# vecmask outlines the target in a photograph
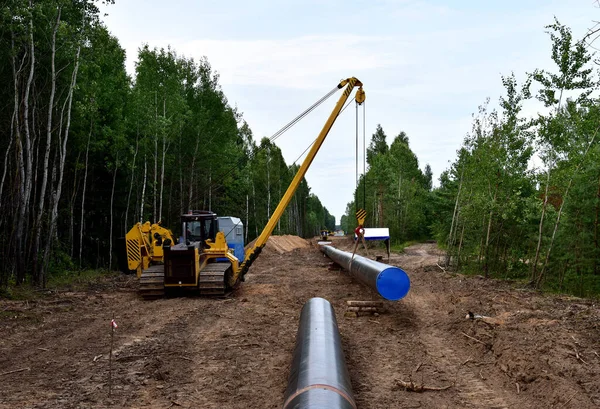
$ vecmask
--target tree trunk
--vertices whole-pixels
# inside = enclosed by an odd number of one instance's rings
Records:
[[[598,183],[598,188],[596,198],[595,214],[594,229],[594,243],[595,253],[593,258],[594,260],[594,274],[599,275],[600,273],[599,268],[599,264],[598,260],[600,256],[598,227],[599,223],[600,209],[600,177]]]
[[[288,210],[287,215],[287,228],[286,233],[289,234],[293,234],[294,230],[293,231],[294,222],[293,224],[294,210],[295,208],[293,203],[292,203]]]
[[[451,251],[453,243],[452,240],[453,234],[455,227],[456,222],[457,224],[457,217],[459,206],[459,200],[463,182],[464,168],[463,168],[456,197],[452,220],[451,221],[451,226],[450,231],[448,236],[447,249],[445,263],[444,267],[447,268],[450,263]]]
[[[279,176],[278,200],[281,200],[282,196],[281,190],[282,186],[281,164],[280,162],[279,162],[278,174]],[[278,220],[278,234],[281,235],[281,221],[282,217],[281,216]]]
[[[481,224],[482,230],[481,234],[480,247],[478,258],[478,267],[481,267],[481,263],[484,256],[484,250],[485,248],[484,243],[485,233],[484,235],[487,215],[485,213]]]
[[[89,164],[89,149],[91,138],[93,126],[93,118],[90,122],[90,128],[86,147],[85,160],[84,181],[83,185],[81,207],[80,229],[79,240],[79,268],[82,269],[82,254],[84,231],[85,202],[87,183],[87,179]]]
[[[158,221],[162,221],[163,190],[164,188],[165,163],[165,158],[167,149],[166,132],[163,128],[163,141],[162,152],[160,184],[159,203]],[[163,99],[163,119],[166,115],[166,101],[167,100]]]
[[[572,179],[570,180],[558,212],[556,221],[555,222],[551,239],[549,246],[547,250],[545,259],[541,270],[535,281],[535,287],[540,288],[546,269],[552,249],[554,243],[555,237],[560,221],[563,207],[566,200],[567,195],[572,183]]]
[[[60,159],[58,175],[58,182],[55,190],[53,194],[53,205],[51,215],[49,233],[45,250],[43,268],[40,275],[43,286],[46,284],[46,280],[45,269],[47,268],[50,256],[50,252],[52,248],[52,244],[57,230],[56,228],[58,213],[58,209],[62,188],[67,145],[70,127],[71,115],[71,110],[74,90],[76,85],[77,76],[79,65],[79,58],[81,49],[81,45],[79,45],[76,53],[75,62],[68,94],[67,99],[68,108],[67,111],[67,122],[65,128],[65,133],[64,138],[62,141],[62,146],[59,146],[60,152]]]
[[[541,217],[539,227],[538,238],[538,242],[536,247],[536,251],[534,259],[532,266],[531,281],[533,283],[537,283],[538,279],[537,274],[537,264],[538,264],[541,247],[543,234],[543,228],[545,216],[548,201],[548,197],[550,178],[551,165],[547,171],[547,176],[545,190],[544,198]]]
[[[466,223],[463,223],[462,227],[461,232],[458,249],[456,259],[456,271],[458,271],[460,267],[460,256],[463,242],[464,236],[465,227]]]
[[[152,200],[153,206],[153,222],[157,222],[157,210],[156,206],[157,198],[157,190],[158,174],[157,170],[158,164],[158,121],[157,93],[155,90],[155,115],[154,150],[154,171],[153,196]]]
[[[161,170],[160,183],[159,204],[158,221],[162,221],[163,196],[164,188],[165,164],[165,159],[167,147],[166,143],[166,139],[163,139],[163,148],[162,157]]]
[[[379,222],[378,227],[384,227],[384,207],[383,203],[384,195],[383,185],[379,185]]]
[[[400,169],[399,168],[398,181],[398,190],[397,199],[396,218],[399,223],[400,226],[401,224],[400,218],[401,204],[401,198],[402,178],[402,173]]]
[[[378,210],[376,193],[375,191],[374,194],[372,204],[372,212],[373,218],[371,224],[375,226],[377,225],[378,221]]]
[[[139,141],[139,132],[136,137],[136,145],[132,161],[131,168],[131,180],[127,199],[125,215],[125,224],[124,222],[125,230],[125,234],[128,232],[129,228],[128,220],[129,212],[130,201],[133,188],[135,171],[136,158],[138,153]],[[138,130],[139,131],[139,127]]]
[[[271,194],[270,173],[270,149],[271,148],[267,147],[267,158],[266,162],[267,178],[267,222],[270,218],[270,214]]]
[[[259,234],[258,229],[258,225],[256,209],[256,197],[254,180],[252,178],[252,185],[253,205],[254,222],[255,226],[255,235],[257,238]]]
[[[563,266],[559,275],[559,291],[563,291],[564,287],[564,279],[566,271],[569,265],[569,260],[566,260],[563,264]]]
[[[211,211],[212,211],[212,168],[209,168],[209,189],[208,206],[208,210]]]
[[[192,162],[190,172],[190,180],[188,192],[188,197],[189,197],[187,209],[190,210],[192,209],[193,186],[193,185],[195,169],[195,163],[199,147],[200,139],[200,134],[198,130],[196,141],[196,143],[193,156],[192,157]]]
[[[180,187],[179,204],[179,213],[180,215],[184,213],[184,204],[183,206],[184,200],[184,188],[183,171],[183,167],[179,165],[179,183]],[[193,182],[193,178],[191,174],[190,176],[190,184],[194,183]],[[180,158],[181,156],[181,148],[180,150]],[[190,193],[188,197],[192,197]]]
[[[141,201],[140,210],[140,215],[139,219],[140,223],[143,223],[144,213],[144,200],[145,192],[147,177],[147,159],[145,154],[144,157],[144,173],[142,185]]]
[[[17,145],[19,157],[19,166],[20,182],[16,236],[17,283],[20,284],[24,282],[27,268],[27,259],[25,253],[25,246],[27,241],[25,225],[29,215],[27,213],[31,191],[32,167],[32,153],[31,138],[29,126],[29,98],[35,70],[35,49],[33,33],[33,17],[30,16],[29,27],[30,67],[23,100],[23,114],[24,138],[22,141],[20,133]],[[31,0],[28,5],[32,8]]]
[[[0,206],[2,202],[2,197],[6,173],[7,173],[9,152],[13,142],[13,138],[16,138],[17,142],[20,141],[19,109],[18,75],[20,72],[20,68],[17,72],[16,66],[14,38],[14,33],[11,32],[11,44],[13,52],[11,59],[11,65],[13,77],[13,92],[14,96],[13,105],[13,114],[11,118],[11,132],[9,144],[5,153],[4,170],[2,180],[0,184]]]
[[[111,193],[110,208],[110,217],[109,240],[109,264],[108,266],[109,270],[112,269],[112,265],[113,233],[113,213],[114,195],[116,183],[116,179],[119,162],[119,153],[117,152],[114,172],[113,177],[113,181]]]
[[[556,220],[554,226],[553,233],[551,237],[551,241],[547,251],[544,263],[542,270],[536,280],[535,283],[536,288],[540,287],[553,246],[556,234],[560,221],[565,201],[566,202],[569,191],[575,176],[578,172],[585,159],[590,148],[594,142],[597,134],[600,129],[600,127],[595,130],[595,131],[583,154],[579,163],[574,170],[570,177],[568,185],[563,196],[562,200]]]
[[[58,134],[58,142],[57,147],[54,151],[53,157],[51,161],[52,167],[52,171],[49,184],[51,188],[49,194],[49,209],[47,217],[47,228],[49,231],[52,217],[52,213],[54,193],[57,180],[59,161],[60,148],[62,139],[62,133],[64,121],[64,112],[66,109],[67,103],[67,99],[65,99],[61,112],[59,121]],[[42,264],[44,263],[42,260]],[[45,267],[44,265],[41,267]]]
[[[42,184],[40,190],[40,196],[38,204],[38,208],[36,222],[36,226],[35,243],[33,252],[36,271],[41,267],[38,264],[37,259],[40,243],[42,227],[42,218],[44,213],[45,201],[45,197],[48,179],[49,161],[51,147],[54,104],[57,77],[55,64],[56,50],[56,37],[61,18],[61,7],[59,6],[57,12],[57,19],[52,33],[51,48],[51,89],[48,106],[46,137],[46,144],[44,154],[44,159],[42,169]]]
[[[408,218],[409,212],[408,212],[410,201],[411,195],[411,193],[414,198],[415,185],[414,187],[414,181],[413,179],[409,188],[409,195],[407,195],[404,205],[404,209],[403,214],[401,229],[403,239],[407,238],[406,230],[408,222]]]
[[[583,279],[583,269],[581,265],[582,242],[581,238],[582,224],[578,213],[576,216],[577,236],[576,241],[575,239],[576,244],[575,251],[575,258],[576,274],[579,278],[579,296],[584,298]]]
[[[0,181],[0,205],[2,202],[2,198],[5,181],[9,163],[9,155],[12,145],[13,141],[12,139],[13,135],[12,132],[12,128],[11,131],[11,135],[8,146],[7,146],[4,157],[4,165],[3,170],[2,177]]]
[[[298,202],[297,197],[295,200],[296,206],[296,210],[297,224],[296,222],[297,228],[297,235],[301,237],[303,237],[303,230],[302,217],[300,204]]]
[[[484,251],[484,274],[485,278],[488,278],[489,274],[489,241],[491,230],[493,214],[493,211],[490,211],[488,218],[488,224],[486,233],[486,237]]]
[[[0,209],[8,209],[8,206],[2,208],[2,198],[4,187],[5,178],[7,173],[9,162],[9,154],[13,141],[15,144],[15,152],[16,162],[15,166],[18,170],[17,175],[17,179],[21,176],[22,152],[20,122],[19,77],[25,62],[26,54],[23,57],[17,70],[15,54],[14,34],[11,30],[11,43],[12,51],[11,64],[13,79],[13,114],[11,120],[11,131],[9,143],[6,149],[5,156],[3,176],[0,185]],[[9,243],[5,253],[7,255],[16,255],[19,250],[15,248],[13,243]],[[15,219],[14,206],[11,206],[13,211],[11,213],[7,212],[6,216],[10,221]],[[14,265],[11,261],[10,265],[6,266],[9,271],[14,269]],[[0,212],[0,225],[2,224],[3,216]],[[8,277],[2,277],[4,283]],[[16,260],[17,256],[12,258]]]
[[[246,194],[246,219],[245,238],[244,242],[247,243],[248,243],[248,230],[249,224],[248,226],[249,220],[249,196],[250,195]]]
[[[9,165],[9,154],[11,150],[13,141],[13,137],[15,136],[15,130],[14,130],[17,113],[18,112],[14,111],[11,117],[11,125],[9,141],[4,154],[3,170],[2,177],[0,181],[0,206],[2,203],[2,199],[4,188],[5,180]],[[2,221],[0,217],[0,225]]]
[[[74,229],[75,203],[77,195],[78,189],[78,173],[79,161],[81,152],[78,152],[77,158],[75,162],[75,166],[73,178],[73,185],[72,192],[69,204],[69,212],[70,216],[69,229],[70,257],[74,259]]]
[[[38,176],[39,148],[39,127],[36,119],[36,115],[38,111],[37,104],[38,97],[34,94],[33,98],[32,119],[32,149],[35,149],[32,153],[32,184],[31,195],[29,199],[29,207],[28,212],[32,212],[35,211],[37,195],[36,189],[39,185],[37,182]],[[35,223],[35,212],[32,217]],[[32,232],[35,232],[35,224],[33,229]],[[35,263],[33,263],[33,267],[35,268]],[[30,245],[32,244],[30,239]],[[31,247],[30,250],[34,250]],[[33,260],[32,256],[31,260]]]
[[[484,275],[487,279],[489,275],[489,243],[491,231],[492,222],[494,211],[493,209],[495,205],[497,194],[498,186],[497,183],[495,188],[494,195],[492,201],[492,210],[490,210],[486,235],[485,247],[485,251],[484,255],[485,259],[484,270]]]

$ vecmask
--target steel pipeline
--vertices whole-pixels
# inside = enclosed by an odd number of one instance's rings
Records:
[[[352,259],[352,253],[345,252],[328,245],[321,245],[321,251],[337,264],[348,270],[350,274],[359,281],[377,291],[384,299],[395,301],[400,299],[406,296],[410,288],[410,280],[407,274],[400,268],[368,259],[364,257],[356,255]]]
[[[302,309],[290,374],[284,402],[283,409],[302,409],[319,408],[342,409],[356,409],[349,376],[346,366],[337,324],[332,306],[328,301],[322,298],[313,298],[306,302]]]

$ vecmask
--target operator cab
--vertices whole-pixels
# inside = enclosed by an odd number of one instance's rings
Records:
[[[182,242],[188,244],[195,242],[201,242],[201,247],[206,246],[206,240],[210,240],[215,241],[216,235],[219,230],[218,219],[215,213],[208,211],[197,211],[195,210],[181,216],[182,228]]]

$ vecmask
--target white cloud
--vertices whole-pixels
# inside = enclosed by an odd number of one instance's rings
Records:
[[[550,66],[550,43],[544,28],[557,15],[562,22],[572,26],[575,37],[585,32],[597,10],[590,3],[556,0],[521,2],[435,2],[415,0],[353,0],[269,2],[265,1],[217,3],[178,2],[178,8],[164,3],[127,0],[110,7],[107,25],[120,39],[128,54],[128,70],[132,73],[138,48],[145,41],[152,47],[171,46],[180,54],[197,59],[206,56],[219,77],[230,104],[238,107],[253,130],[257,140],[273,133],[336,85],[342,77],[356,76],[364,82],[367,95],[367,143],[377,124],[381,123],[390,141],[400,131],[406,131],[421,166],[430,163],[436,180],[454,159],[465,135],[471,129],[471,113],[490,96],[492,108],[503,91],[500,76],[514,71],[521,82],[525,72]],[[355,181],[354,158],[355,142],[354,107],[350,107],[338,120],[307,175],[308,182],[325,206],[339,219],[352,195]],[[277,141],[287,162],[294,161],[319,132],[338,95]],[[541,108],[535,103],[525,105],[524,114],[531,115]]]
[[[402,64],[389,49],[391,44],[398,45],[393,39],[384,37],[348,35],[334,35],[308,36],[287,39],[253,40],[227,40],[205,39],[187,41],[175,39],[166,39],[149,45],[161,48],[176,44],[175,48],[178,54],[197,59],[206,56],[213,67],[219,72],[222,85],[262,85],[272,87],[308,89],[321,88],[324,79],[333,75],[338,76],[342,73],[367,72],[388,67],[397,67]],[[127,47],[129,57],[135,56],[138,45],[129,43]],[[129,70],[134,66],[128,61]]]

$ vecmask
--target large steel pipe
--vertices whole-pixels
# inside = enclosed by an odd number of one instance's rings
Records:
[[[352,253],[345,252],[328,245],[322,245],[321,249],[329,258],[342,267],[348,270],[351,275],[359,281],[375,290],[385,299],[395,301],[401,299],[406,296],[410,288],[410,280],[407,274],[400,268],[368,259],[364,257],[356,255],[352,259]]]
[[[338,409],[356,409],[349,377],[347,370],[334,311],[330,303],[322,298],[311,298],[303,307],[301,314],[293,358],[283,409],[315,409],[319,408]]]

